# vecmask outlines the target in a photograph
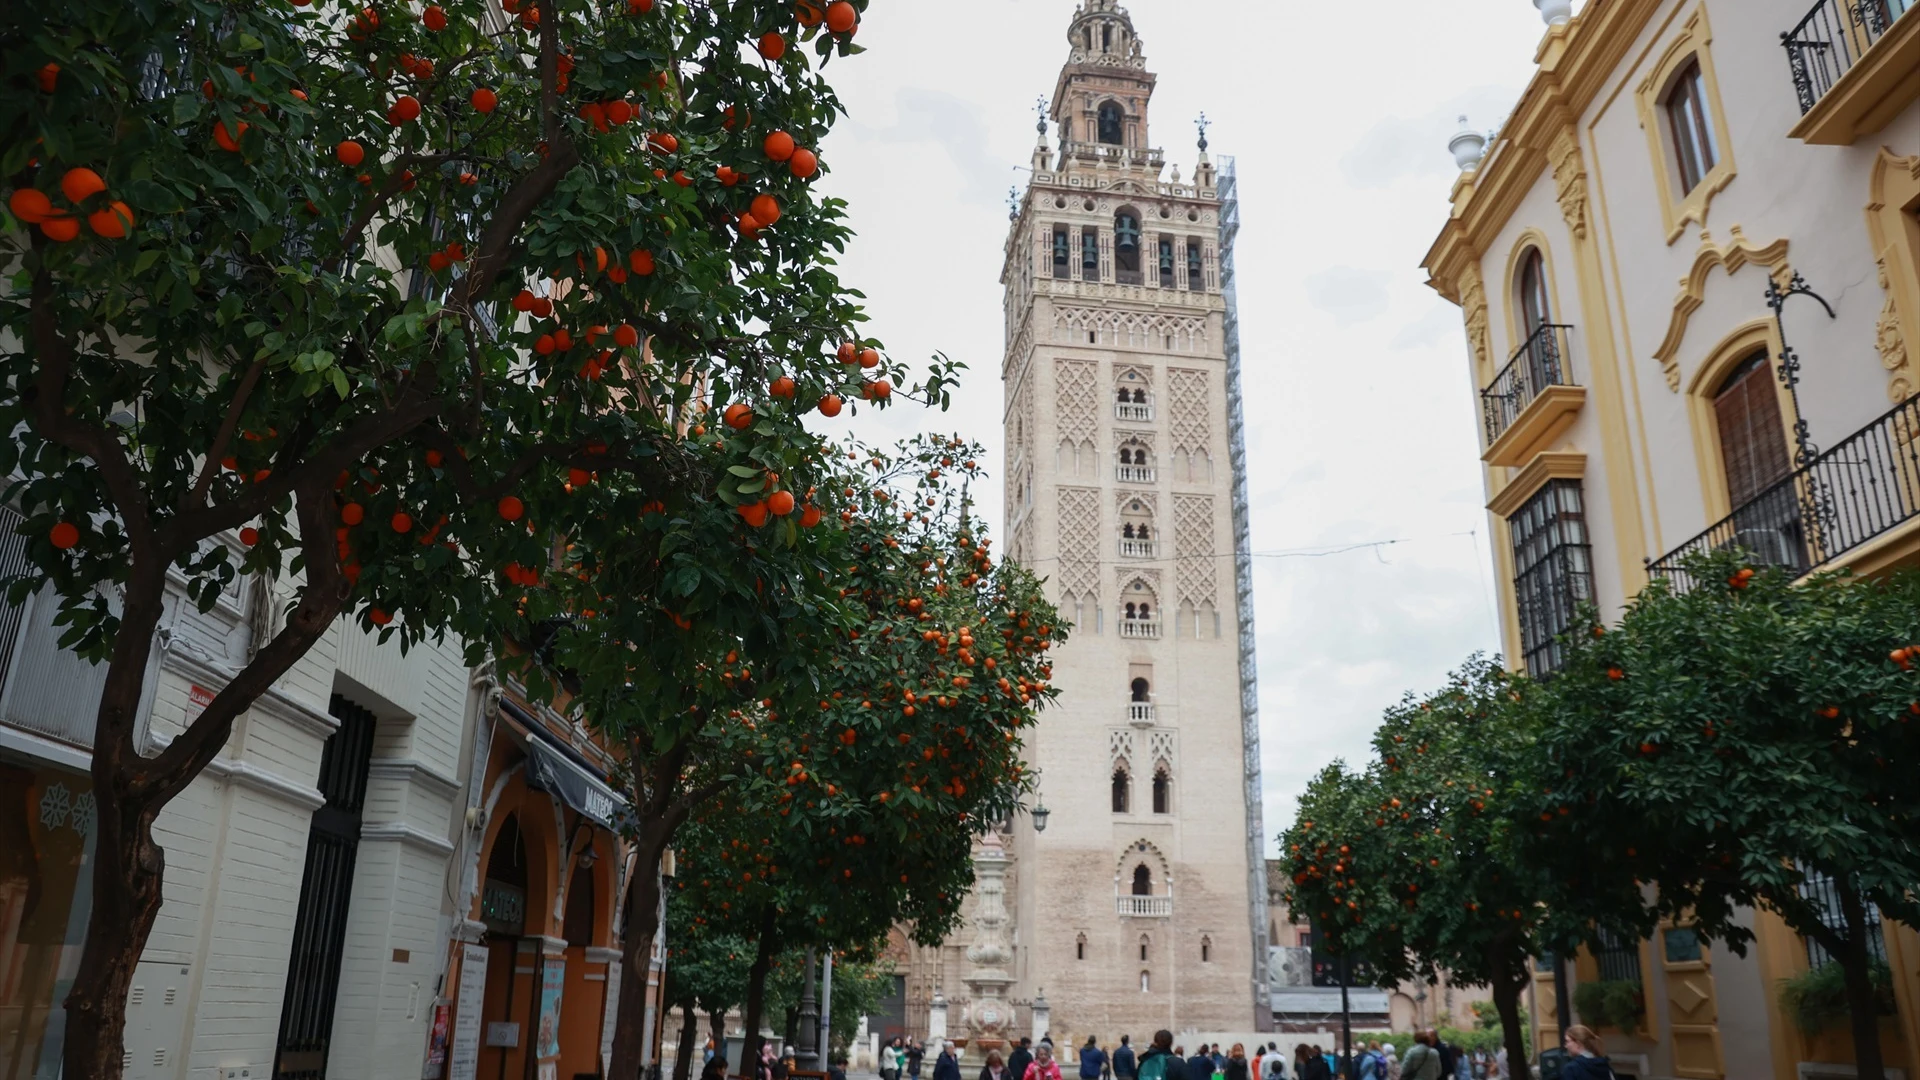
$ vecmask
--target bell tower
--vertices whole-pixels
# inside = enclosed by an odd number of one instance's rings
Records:
[[[1113,0],[1082,0],[1067,29],[1070,51],[1056,84],[1032,157],[1033,181],[1016,202],[1005,251],[1005,493],[1009,556],[1039,572],[1074,633],[1053,659],[1060,701],[1043,714],[1030,746],[1048,826],[1024,815],[1013,823],[1005,891],[1014,917],[1010,1001],[1025,1021],[1045,995],[1054,1039],[1131,1034],[1142,1043],[1156,1030],[1267,1031],[1273,1021],[1265,978],[1267,921],[1244,508],[1230,255],[1237,219],[1231,174],[1215,170],[1202,133],[1188,178],[1151,141],[1147,114],[1156,82],[1130,14]]]

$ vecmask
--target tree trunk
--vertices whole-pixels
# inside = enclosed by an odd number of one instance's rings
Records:
[[[673,1080],[689,1080],[691,1073],[691,1061],[700,1053],[694,1044],[698,1036],[698,1015],[693,1001],[689,1000],[682,1005],[683,1016],[678,1041],[679,1051],[673,1074]]]
[[[1519,1000],[1523,982],[1497,969],[1492,984],[1493,999],[1502,1027],[1503,1042],[1509,1058],[1509,1077],[1513,1080],[1530,1080],[1530,1067],[1526,1055],[1526,1041],[1519,1014]]]
[[[639,1080],[649,1032],[639,1018],[643,1016],[654,942],[659,929],[661,884],[660,867],[665,845],[664,837],[643,837],[639,845],[629,892],[628,913],[622,939],[622,966],[618,1003],[622,1018],[616,1023],[609,1070],[609,1080]]]
[[[1858,1080],[1885,1080],[1885,1060],[1879,1032],[1879,1003],[1872,984],[1872,956],[1868,946],[1870,931],[1869,916],[1857,891],[1843,873],[1833,877],[1847,931],[1843,950],[1835,957],[1842,966]]]
[[[760,1033],[765,1002],[766,982],[777,945],[774,931],[776,912],[769,904],[764,910],[755,959],[750,969],[746,1003],[743,1017],[745,1029],[741,1066],[742,1073],[751,1078],[758,1078],[758,1063],[763,1043]]]

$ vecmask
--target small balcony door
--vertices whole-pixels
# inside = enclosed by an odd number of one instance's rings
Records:
[[[1804,567],[1809,564],[1799,500],[1793,486],[1774,487],[1793,472],[1793,463],[1780,410],[1774,374],[1766,350],[1749,355],[1724,381],[1714,397],[1715,416],[1729,504],[1734,520],[1734,544],[1753,553],[1763,564]]]

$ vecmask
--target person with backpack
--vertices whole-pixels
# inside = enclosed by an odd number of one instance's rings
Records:
[[[1583,1025],[1576,1024],[1567,1028],[1562,1046],[1570,1056],[1561,1073],[1562,1080],[1616,1080],[1616,1075],[1611,1068],[1599,1036],[1591,1029]]]
[[[1404,1080],[1440,1080],[1441,1075],[1439,1055],[1431,1043],[1439,1041],[1429,1030],[1415,1033],[1415,1045],[1411,1047],[1402,1062],[1401,1074]]]
[[[1111,1058],[1112,1072],[1116,1080],[1135,1080],[1137,1069],[1136,1056],[1130,1044],[1130,1035],[1123,1034],[1120,1039],[1120,1044],[1113,1053]]]
[[[1079,1080],[1099,1080],[1110,1063],[1107,1054],[1098,1047],[1096,1037],[1090,1035],[1079,1053]]]
[[[1164,1029],[1155,1032],[1152,1043],[1137,1061],[1136,1080],[1188,1080],[1185,1060],[1179,1056],[1178,1052],[1171,1049],[1172,1033]]]

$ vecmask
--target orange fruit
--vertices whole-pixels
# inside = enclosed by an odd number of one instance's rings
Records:
[[[795,507],[795,499],[792,493],[788,491],[779,491],[772,494],[766,501],[768,510],[775,516],[783,517],[791,514]]]
[[[829,394],[822,397],[818,405],[819,410],[824,416],[833,417],[839,415],[843,407],[843,400],[837,395]]]
[[[357,167],[364,160],[365,152],[361,144],[354,140],[342,140],[336,147],[336,157],[341,163],[350,167]]]
[[[364,520],[364,508],[356,502],[350,502],[341,507],[340,520],[348,526],[356,526]]]
[[[678,150],[678,138],[671,133],[657,132],[648,136],[648,142],[651,147],[659,152],[671,154]]]
[[[67,170],[60,180],[60,189],[69,202],[79,204],[92,195],[106,191],[107,185],[95,170],[84,167],[78,167]]]
[[[524,514],[524,503],[517,497],[509,495],[501,498],[496,505],[500,517],[507,521],[512,522],[520,520]]]
[[[230,129],[225,121],[216,122],[213,134],[215,144],[222,150],[229,152],[238,152],[240,148],[238,140],[249,129],[250,125],[243,123],[237,122],[234,128]]]
[[[854,29],[857,22],[858,13],[853,4],[844,0],[836,0],[827,7],[825,14],[825,21],[829,30],[834,33],[845,33]]]
[[[637,345],[639,340],[638,330],[629,324],[622,324],[613,330],[614,342],[621,347],[633,347]]]
[[[817,525],[823,517],[822,512],[818,506],[808,505],[803,510],[800,523],[805,528],[811,528]]]
[[[430,467],[439,468],[442,464],[443,460],[443,456],[440,451],[431,449],[425,452],[425,461]]]
[[[39,224],[44,235],[57,242],[69,242],[77,238],[80,232],[80,223],[76,218],[63,214],[44,218]]]
[[[654,4],[654,0],[628,0],[629,13],[633,15],[639,15],[649,13],[653,8]]]
[[[758,221],[766,225],[771,225],[777,222],[781,216],[781,210],[777,199],[770,194],[763,193],[754,198],[750,206],[750,212]]]
[[[877,350],[869,347],[861,350],[858,356],[859,365],[863,368],[870,369],[877,367],[880,361],[880,355]]]
[[[11,213],[25,223],[36,224],[55,214],[50,198],[44,193],[29,186],[14,191],[7,202]]]
[[[751,504],[746,504],[736,508],[739,515],[751,526],[757,528],[763,526],[768,518],[768,508],[766,503],[762,501]]]
[[[78,528],[70,522],[63,521],[54,525],[49,532],[49,540],[56,549],[63,550],[69,550],[78,544],[80,537]]]
[[[397,512],[390,518],[390,526],[395,532],[404,534],[411,531],[413,519],[406,512]]]
[[[817,172],[818,164],[817,154],[810,150],[801,148],[796,150],[792,153],[789,163],[790,171],[795,178],[806,179],[811,177]]]
[[[107,238],[116,239],[125,237],[134,220],[131,211],[124,202],[114,201],[108,207],[95,211],[88,215],[88,225],[96,234]]]
[[[470,103],[475,110],[482,113],[491,113],[497,107],[498,101],[497,93],[489,87],[482,87],[475,89],[470,97]]]
[[[382,609],[375,607],[370,607],[368,611],[369,622],[377,626],[386,626],[392,622],[392,616]]]
[[[893,389],[889,380],[881,379],[866,384],[863,388],[863,394],[868,400],[875,401],[888,400]]]
[[[586,486],[592,479],[591,473],[584,469],[570,466],[568,474],[568,483],[576,489]]]
[[[37,70],[36,75],[39,87],[44,93],[54,93],[57,86],[57,82],[61,67],[58,63],[49,62]]]
[[[255,528],[250,526],[240,529],[239,536],[243,544],[250,547],[256,545],[259,539],[259,531]]]
[[[763,139],[763,150],[769,159],[782,162],[789,160],[795,152],[796,144],[792,136],[783,131],[774,131]]]
[[[642,276],[651,275],[655,269],[655,260],[651,252],[643,249],[636,249],[629,253],[629,265],[633,273]]]
[[[772,381],[770,388],[770,394],[776,398],[790,399],[794,397],[796,390],[796,383],[790,376],[782,375]]]
[[[396,99],[389,111],[388,116],[389,123],[396,126],[416,120],[421,112],[421,105],[417,98],[410,95],[403,95]]]
[[[837,356],[840,362],[844,364],[851,364],[856,363],[859,349],[854,342],[844,342],[838,347]]]
[[[429,30],[435,32],[444,31],[449,24],[445,10],[437,4],[428,6],[424,11],[422,17],[422,23]]]
[[[615,100],[604,105],[604,112],[609,123],[616,126],[623,125],[633,118],[634,110],[631,104],[623,100]]]
[[[758,52],[768,61],[778,61],[785,55],[787,45],[784,36],[771,30],[760,38],[757,45]]]
[[[722,416],[727,426],[736,430],[742,430],[750,426],[753,421],[752,410],[746,404],[737,402],[728,406]]]

